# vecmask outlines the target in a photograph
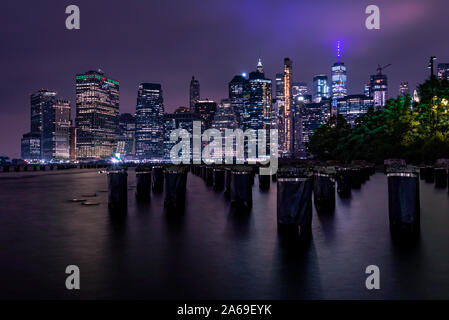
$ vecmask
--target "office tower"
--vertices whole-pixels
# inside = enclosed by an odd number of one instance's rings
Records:
[[[439,63],[437,67],[437,75],[439,80],[445,79],[449,80],[449,63]]]
[[[53,105],[56,99],[57,93],[49,91],[45,89],[42,89],[35,93],[30,96],[31,108],[31,128],[30,132],[35,133],[42,134],[43,122],[43,112],[46,107]]]
[[[32,132],[24,134],[21,140],[21,158],[24,160],[35,162],[39,161],[41,158],[41,134],[39,133],[30,133]]]
[[[373,99],[364,95],[349,95],[344,98],[338,99],[337,108],[337,112],[343,116],[351,126],[355,125],[357,118],[368,112],[368,108],[373,107]]]
[[[199,117],[193,113],[191,113],[189,109],[185,107],[180,107],[176,109],[174,113],[164,113],[164,159],[168,161],[170,160],[170,152],[173,146],[177,143],[181,141],[180,139],[175,142],[170,141],[170,135],[174,130],[179,129],[184,129],[188,131],[190,135],[190,144],[192,147],[193,121],[202,121]],[[192,154],[192,148],[189,157],[184,160],[184,163],[190,163],[190,159]]]
[[[226,147],[225,133],[226,129],[234,130],[238,128],[238,123],[236,115],[229,99],[224,99],[217,105],[217,110],[215,114],[213,122],[212,127],[220,131],[222,135],[222,154],[226,156],[235,156],[235,147],[237,141],[233,140],[233,147],[232,151],[230,150],[226,150],[225,145]],[[226,151],[229,151],[226,155]]]
[[[304,145],[309,142],[309,138],[314,132],[317,128],[328,121],[330,117],[330,100],[323,100],[318,103],[310,103],[304,104],[300,111],[301,122],[302,126],[302,144]]]
[[[243,129],[244,120],[246,116],[245,112],[246,110],[246,106],[249,101],[249,83],[247,79],[242,75],[235,75],[228,85],[229,91],[229,99],[232,107],[237,117],[238,123],[238,127]]]
[[[340,41],[337,44],[337,57],[338,61],[333,65],[331,69],[332,83],[332,97],[335,99],[344,98],[347,94],[347,69],[343,62],[341,62],[341,50],[342,50]]]
[[[403,81],[400,83],[399,90],[399,95],[405,96],[409,94],[410,94],[409,85],[407,81]]]
[[[133,115],[128,113],[125,113],[120,115],[118,123],[117,144],[116,153],[118,153],[122,156],[129,156],[134,154],[135,146],[134,147],[135,135],[135,119]]]
[[[202,130],[206,130],[212,127],[212,124],[216,110],[217,107],[217,103],[213,101],[206,99],[204,100],[200,100],[195,103],[194,110],[194,114],[198,116],[201,120],[202,124]]]
[[[249,101],[245,111],[245,116],[244,129],[252,129],[257,130],[259,129],[270,128],[271,124],[271,79],[266,79],[264,74],[260,59],[257,67],[257,71],[249,73]]]
[[[192,78],[190,82],[190,108],[192,111],[194,107],[196,102],[200,100],[200,85],[199,81],[194,78],[194,76],[192,76]]]
[[[280,118],[282,118],[283,126],[278,134],[283,136],[282,141],[281,139],[282,144],[280,147],[281,154],[284,156],[290,156],[293,154],[294,136],[293,132],[294,128],[293,126],[292,103],[292,62],[289,58],[285,58],[284,61],[283,86],[283,92],[284,104],[281,110],[280,114]]]
[[[313,96],[315,104],[316,103],[320,103],[322,99],[328,99],[330,98],[330,94],[328,82],[328,77],[325,75],[318,75],[313,77],[314,98]]]
[[[89,71],[85,73],[76,75],[76,117],[75,121],[77,130],[76,149],[77,147],[77,158],[82,160],[106,158],[111,156],[115,150],[116,138],[116,134],[119,112],[119,82],[107,77],[102,70],[96,71]]]
[[[307,83],[303,82],[293,82],[292,85],[292,95],[293,103],[295,103],[297,101],[299,97],[303,97],[308,94],[308,90]]]
[[[385,105],[387,100],[388,84],[387,80],[387,76],[379,72],[379,73],[370,77],[370,93],[373,98],[374,104],[374,108],[377,109],[383,108]]]
[[[70,160],[70,135],[71,119],[70,121],[71,109],[70,102],[66,100],[55,100],[54,104],[46,104],[43,109],[42,134],[41,144],[42,154],[42,158],[47,161],[60,160]]]
[[[135,141],[136,157],[143,160],[161,160],[164,155],[164,117],[163,94],[162,89],[160,84],[152,83],[141,83],[138,88],[138,92],[135,119]]]

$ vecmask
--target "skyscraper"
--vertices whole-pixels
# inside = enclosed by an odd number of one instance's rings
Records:
[[[77,130],[77,159],[96,159],[110,157],[114,152],[116,145],[116,134],[119,112],[119,82],[107,77],[102,70],[96,71],[89,71],[85,73],[76,75],[76,117],[75,121]]]
[[[217,107],[217,103],[211,100],[206,99],[204,100],[200,100],[195,103],[194,112],[195,115],[200,119],[201,119],[202,125],[202,130],[206,130],[212,127],[212,124]]]
[[[399,95],[406,96],[404,95],[410,94],[409,85],[407,81],[403,81],[400,83],[399,90]]]
[[[339,98],[337,104],[338,114],[341,114],[347,121],[351,126],[354,126],[356,122],[356,119],[364,114],[368,111],[368,108],[373,107],[373,99],[364,95],[349,95],[344,98]]]
[[[292,105],[292,90],[291,86],[292,82],[292,62],[289,58],[285,58],[284,62],[283,85],[284,105],[281,112],[281,116],[283,123],[283,127],[280,133],[283,137],[282,142],[283,144],[280,149],[283,156],[291,156],[293,152],[294,138],[293,132]]]
[[[192,78],[190,82],[190,108],[192,111],[194,107],[196,102],[200,100],[200,85],[199,81],[194,78],[194,76],[192,76]]]
[[[164,111],[162,89],[160,84],[152,83],[141,83],[138,88],[138,92],[136,108],[135,123],[136,128],[135,137],[136,156],[140,159],[156,159],[161,160],[164,155]]]
[[[265,78],[262,65],[260,58],[257,67],[257,71],[249,73],[249,102],[245,109],[246,116],[244,126],[245,129],[252,129],[256,130],[271,127],[271,80]]]
[[[31,108],[31,127],[30,133],[37,134],[35,133],[42,134],[43,124],[43,114],[45,107],[53,105],[56,99],[57,93],[55,92],[49,91],[45,89],[42,89],[35,93],[30,96]]]
[[[71,109],[70,102],[66,100],[57,100],[52,104],[46,104],[43,109],[43,119],[41,147],[42,151],[42,158],[47,161],[58,160],[70,160],[70,135],[71,119],[70,121]]]
[[[388,85],[387,76],[379,72],[379,73],[370,77],[370,93],[373,98],[374,104],[374,108],[377,109],[382,108],[385,106],[387,99],[388,89]]]
[[[344,98],[347,94],[347,71],[346,67],[343,62],[340,61],[341,57],[341,45],[338,41],[337,48],[337,57],[338,61],[333,65],[331,69],[332,81],[332,97],[335,99]]]
[[[328,77],[325,75],[315,75],[313,79],[314,96],[313,98],[315,103],[317,103],[321,102],[321,100],[330,98],[330,94],[328,82]]]
[[[135,148],[134,144],[135,138],[135,118],[132,114],[126,113],[122,113],[119,118],[117,137],[117,145],[116,152],[124,156],[129,156],[134,154]]]
[[[236,115],[239,127],[243,128],[243,126],[245,115],[246,106],[249,101],[249,83],[247,79],[242,75],[235,75],[228,85],[229,91],[229,100],[232,107]]]
[[[21,140],[21,158],[25,160],[33,161],[37,161],[41,160],[41,134],[37,133],[28,133],[24,134]]]

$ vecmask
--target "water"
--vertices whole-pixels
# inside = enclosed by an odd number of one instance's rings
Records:
[[[447,190],[435,189],[433,185],[420,182],[421,200],[421,236],[415,243],[398,243],[391,238],[388,219],[387,177],[377,173],[346,201],[337,196],[335,214],[318,214],[314,210],[312,226],[313,236],[310,241],[285,240],[278,235],[276,223],[276,184],[272,183],[269,192],[259,191],[257,179],[253,188],[253,208],[250,214],[236,214],[222,193],[214,192],[199,177],[189,174],[185,215],[168,215],[163,208],[163,194],[153,194],[150,203],[138,202],[135,198],[135,173],[129,171],[128,182],[129,190],[128,213],[124,218],[112,217],[107,210],[106,176],[93,170],[70,170],[57,172],[0,173],[0,298],[75,299],[129,298],[150,299],[403,299],[449,298],[449,196]],[[372,264],[380,266],[381,290],[368,291],[365,287],[365,267]],[[79,266],[81,273],[81,290],[66,290],[65,285],[65,267],[73,264]],[[67,200],[97,193],[90,201],[100,202],[99,206],[85,206]]]

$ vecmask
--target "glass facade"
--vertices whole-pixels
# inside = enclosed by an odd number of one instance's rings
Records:
[[[239,128],[243,128],[244,119],[247,117],[245,113],[247,104],[249,103],[249,82],[244,76],[240,75],[236,75],[231,81],[228,85],[229,91],[229,100],[232,107],[237,118]]]
[[[347,70],[345,65],[341,62],[337,63],[335,63],[332,67],[331,71],[332,75],[332,97],[336,99],[343,98],[347,95]]]
[[[351,126],[354,126],[356,122],[356,119],[364,114],[368,111],[368,108],[373,107],[373,99],[364,95],[349,95],[344,98],[338,99],[337,106],[337,112],[343,116]]]
[[[117,141],[116,153],[120,153],[121,156],[129,156],[134,155],[135,149],[134,145],[135,131],[135,119],[133,115],[128,113],[125,113],[120,115],[118,124]]]
[[[375,74],[377,75],[372,75],[370,79],[370,93],[373,98],[374,104],[374,108],[378,109],[384,107],[386,103],[387,99],[388,89],[388,85],[387,76],[382,74]]]
[[[164,110],[161,84],[149,83],[143,83],[139,85],[136,109],[135,122],[136,130],[135,135],[136,153],[136,157],[143,160],[157,159],[161,160],[164,155]]]
[[[71,109],[70,102],[66,100],[57,100],[52,104],[47,104],[43,110],[43,125],[41,146],[42,150],[42,158],[47,161],[60,160],[70,160],[70,132],[71,122],[70,118],[71,114]]]
[[[106,77],[100,69],[99,71],[89,71],[84,74],[78,74],[76,77],[76,117],[75,121],[77,130],[76,149],[77,147],[77,158],[81,160],[90,160],[110,157],[114,153],[116,146],[116,134],[118,122],[119,110],[119,82]]]
[[[328,83],[328,77],[325,75],[318,75],[313,78],[314,97],[314,101],[315,103],[319,103],[322,101],[321,100],[330,98],[330,91]]]

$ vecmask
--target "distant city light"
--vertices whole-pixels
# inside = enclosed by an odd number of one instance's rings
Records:
[[[243,72],[242,75],[242,77],[246,78],[247,74],[248,73]]]

